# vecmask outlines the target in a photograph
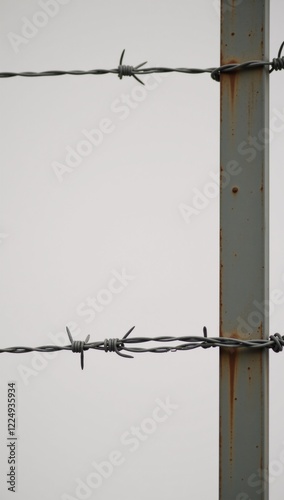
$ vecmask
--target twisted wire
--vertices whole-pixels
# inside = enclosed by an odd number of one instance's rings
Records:
[[[135,66],[123,65],[123,59],[125,54],[125,50],[122,51],[118,67],[113,69],[105,70],[107,69],[79,70],[64,71],[60,70],[37,72],[0,72],[0,78],[9,78],[18,76],[25,77],[40,77],[55,76],[70,75],[74,76],[91,75],[117,74],[120,79],[126,76],[135,78],[140,83],[144,85],[143,81],[136,75],[145,75],[157,73],[174,73],[195,74],[210,73],[213,80],[219,82],[222,73],[231,73],[233,72],[267,67],[271,68],[269,72],[283,70],[284,68],[284,56],[281,56],[284,45],[282,41],[277,57],[272,59],[270,62],[262,61],[249,61],[238,64],[228,64],[213,68],[207,68],[203,69],[195,68],[180,68],[152,67],[148,68],[142,67],[147,63],[145,62]]]
[[[49,345],[34,347],[22,347],[22,346],[0,349],[0,353],[7,353],[20,354],[32,352],[32,351],[43,352],[70,351],[81,354],[81,368],[84,369],[84,351],[91,349],[107,352],[113,352],[122,357],[129,358],[133,358],[133,355],[126,353],[144,353],[148,352],[155,353],[162,353],[193,350],[199,347],[205,349],[213,347],[226,348],[231,348],[271,349],[277,353],[283,351],[284,343],[284,337],[277,333],[270,335],[268,339],[258,339],[246,340],[234,338],[220,337],[207,337],[207,327],[203,327],[203,336],[181,336],[175,337],[169,336],[147,337],[128,337],[135,327],[133,327],[120,339],[105,339],[104,341],[90,342],[89,344],[90,334],[86,337],[85,341],[73,340],[70,330],[66,327],[67,333],[70,341],[70,345],[63,346]],[[150,342],[163,343],[163,345],[152,347],[134,347],[133,344],[144,344]],[[166,345],[173,342],[182,342],[177,345]]]

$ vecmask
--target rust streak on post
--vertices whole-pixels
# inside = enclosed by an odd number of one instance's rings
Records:
[[[255,141],[261,130],[268,130],[268,69],[260,68],[221,74],[220,80],[221,89],[220,202],[220,336],[244,339],[268,338],[268,316],[265,305],[268,301],[268,145],[258,148]],[[265,475],[268,469],[268,351],[242,348],[238,349],[220,350],[220,473],[220,500],[268,500],[267,487],[261,492],[254,486],[251,478],[260,471]],[[221,65],[240,63],[250,60],[268,60],[269,18],[269,0],[242,0],[234,1],[221,0]],[[222,178],[228,170],[228,165],[233,165],[235,169],[227,182],[221,183]]]

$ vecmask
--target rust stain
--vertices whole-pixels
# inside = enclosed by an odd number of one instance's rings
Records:
[[[219,310],[220,326],[220,330],[219,335],[222,336],[223,322],[223,315],[222,311],[223,307],[223,294],[222,296],[223,288],[222,284],[223,280],[223,270],[222,251],[222,227],[220,227],[220,258],[219,277],[220,288],[219,295]],[[221,165],[221,169],[222,171],[222,167]]]
[[[237,83],[239,76],[240,75],[236,72],[231,72],[233,73],[223,73],[222,75],[221,90],[221,103],[222,101],[222,96],[228,94],[229,94],[229,98],[232,111],[233,112],[235,108],[235,104],[237,93]],[[222,65],[227,64],[237,64],[240,62],[236,59],[229,59],[231,60],[222,61]],[[229,85],[229,91],[228,93],[226,89]]]
[[[222,431],[221,433],[222,425],[222,417],[220,414],[219,421],[219,455],[221,458],[222,442]],[[219,470],[219,483],[221,486],[222,480],[222,468],[220,465]]]
[[[226,429],[227,435],[222,435],[222,421],[220,415],[220,434],[219,438],[220,450],[221,455],[223,451],[222,445],[226,446],[228,455],[229,477],[233,479],[233,471],[235,456],[234,454],[236,449],[238,449],[238,445],[235,434],[236,430],[236,425],[235,417],[238,413],[236,406],[238,401],[238,389],[240,370],[244,369],[246,364],[247,376],[247,383],[251,390],[255,390],[255,381],[262,377],[263,365],[263,358],[259,360],[257,352],[255,352],[255,356],[247,358],[248,363],[243,364],[243,359],[244,351],[235,349],[226,349],[226,351],[222,350],[221,374],[222,380],[227,380],[228,398],[228,428]],[[234,338],[242,338],[242,336],[235,331],[225,335]],[[258,441],[254,444],[258,449],[259,445]],[[222,475],[222,467],[220,467],[220,474]],[[263,328],[260,324],[260,330]],[[246,397],[249,397],[248,392]]]
[[[229,387],[229,423],[230,421],[229,427],[230,431],[229,442],[230,442],[229,449],[229,459],[231,466],[233,463],[234,438],[234,423],[235,407],[235,403],[237,400],[235,392],[235,387],[237,368],[237,358],[238,354],[236,349],[226,351],[228,363]]]
[[[226,445],[226,460],[229,460],[229,478],[233,480],[234,451],[238,446],[235,435],[237,424],[235,415],[242,410],[242,405],[254,390],[259,377],[262,378],[264,366],[264,358],[260,355],[261,361],[259,366],[259,354],[258,350],[247,358],[245,353],[246,349],[221,349],[220,375],[222,380],[222,386],[226,396],[224,412],[225,421],[222,429],[222,421],[220,416],[220,431],[226,429],[226,433],[219,435],[220,450]],[[228,134],[230,141],[234,142],[234,129],[236,121],[236,113],[238,113],[239,91],[239,83],[241,78],[241,71],[232,73],[223,73],[221,79],[221,122],[222,120],[222,105],[224,109],[224,117],[231,113]],[[225,331],[226,327],[222,320],[225,314],[222,295],[223,291],[223,260],[222,237],[222,228],[220,228],[220,336],[242,339],[246,336],[228,327],[229,332]],[[248,126],[248,131],[250,131],[254,117],[254,113],[259,99],[258,82],[252,83],[249,88],[248,111],[248,123],[244,123],[244,127]],[[228,58],[238,56],[234,51],[229,56],[227,46],[224,42],[224,36],[222,36],[221,59],[221,65],[230,64],[237,64],[244,61]],[[232,10],[228,20],[229,32],[226,31],[226,36],[238,34],[234,20],[235,1],[231,0]],[[238,393],[240,377],[245,380],[249,389],[249,394]],[[254,331],[253,335],[259,338],[263,338],[263,327],[262,322]],[[250,46],[253,42],[254,32],[250,31],[247,35],[251,40],[246,40]],[[239,188],[231,184],[231,191],[235,196],[238,192]],[[229,39],[229,44],[234,47],[237,40]],[[222,476],[222,462],[219,469],[220,485]],[[263,70],[255,70],[258,75],[262,78]],[[265,190],[261,181],[260,191]],[[263,53],[263,40],[260,48]],[[263,462],[259,465],[263,468]],[[252,1],[257,4],[257,0]],[[258,197],[262,196],[259,192]],[[238,395],[240,398],[238,403]]]
[[[230,419],[231,431],[232,433],[233,423],[234,408],[235,394],[235,383],[236,365],[237,349],[233,350],[229,354],[229,363],[230,383]]]
[[[242,353],[236,349],[232,348],[232,349],[227,348],[225,353],[223,350],[221,354],[222,358],[221,365],[225,366],[222,376],[223,378],[226,372],[228,377],[229,403],[229,446],[229,460],[231,465],[233,465],[234,455],[233,457],[233,452],[235,448],[234,429],[235,431],[234,418],[236,413],[235,406],[238,400],[238,396],[236,390],[236,384],[238,380],[238,372],[239,360]],[[237,331],[234,331],[229,334],[221,331],[221,336],[228,336],[231,338],[243,338]]]
[[[236,73],[231,73],[230,76],[230,88],[231,92],[230,94],[230,98],[232,109],[232,110],[234,109],[236,93],[236,80],[237,76]]]

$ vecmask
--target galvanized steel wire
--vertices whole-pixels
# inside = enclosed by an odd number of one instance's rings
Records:
[[[107,339],[103,341],[89,342],[90,336],[86,337],[85,341],[73,340],[70,330],[66,327],[67,333],[71,344],[65,346],[47,345],[36,347],[27,347],[19,346],[0,349],[0,353],[6,353],[21,354],[35,351],[40,352],[70,351],[81,354],[81,368],[84,369],[84,352],[91,349],[107,352],[114,352],[121,357],[134,358],[129,353],[162,353],[192,350],[200,347],[206,349],[211,347],[228,348],[270,348],[275,352],[283,351],[284,344],[284,337],[277,333],[270,335],[268,339],[259,339],[245,340],[236,338],[216,337],[208,337],[206,327],[203,328],[203,336],[181,336],[175,337],[169,336],[147,337],[128,337],[135,327],[133,327],[120,339]],[[193,74],[210,73],[213,80],[220,81],[220,74],[265,67],[270,67],[270,72],[284,69],[284,56],[281,56],[284,45],[283,41],[278,52],[278,56],[269,62],[261,61],[249,61],[239,64],[229,64],[218,67],[202,69],[194,68],[173,68],[159,67],[145,68],[145,62],[135,66],[123,65],[125,50],[122,52],[118,67],[110,70],[98,69],[83,71],[79,70],[65,71],[21,72],[0,72],[0,78],[9,78],[18,76],[25,77],[37,77],[71,75],[75,76],[90,75],[116,74],[121,79],[125,76],[134,77],[139,83],[144,84],[138,76],[156,73],[176,73]],[[182,342],[177,345],[160,345],[153,347],[133,347],[134,344],[144,344],[150,342],[161,343]]]
[[[284,69],[284,56],[281,56],[284,44],[284,41],[279,48],[277,57],[272,59],[270,62],[262,61],[249,61],[238,64],[229,64],[218,67],[202,69],[194,68],[179,68],[155,67],[145,68],[146,61],[136,66],[123,65],[123,61],[125,50],[122,51],[118,67],[113,69],[105,70],[107,69],[79,70],[64,71],[60,70],[37,72],[0,72],[0,78],[9,78],[18,76],[23,77],[38,77],[57,76],[70,75],[74,76],[95,75],[116,74],[121,79],[125,76],[133,77],[140,83],[144,85],[143,81],[138,76],[146,75],[156,73],[174,73],[195,74],[210,73],[213,80],[220,82],[220,75],[223,73],[228,73],[265,67],[270,67],[270,72]]]
[[[199,347],[205,349],[212,347],[227,348],[241,348],[260,349],[269,348],[276,352],[283,351],[284,343],[284,337],[277,333],[270,335],[268,339],[257,339],[245,340],[236,338],[216,337],[207,337],[207,328],[203,326],[203,336],[181,336],[175,337],[169,336],[147,337],[131,337],[129,336],[135,327],[133,327],[121,338],[106,339],[102,341],[89,342],[90,336],[86,337],[85,341],[73,340],[72,335],[68,327],[66,327],[67,333],[70,341],[70,345],[61,346],[51,345],[47,345],[36,347],[24,347],[22,346],[0,349],[0,353],[6,353],[21,354],[35,351],[42,352],[70,351],[81,354],[81,368],[84,369],[84,352],[91,349],[107,352],[114,352],[121,357],[130,358],[134,357],[130,353],[162,353],[193,350]],[[144,344],[149,342],[154,342],[158,344],[165,344],[152,347],[134,347],[135,344]],[[174,345],[166,345],[173,342],[181,342],[180,344]]]

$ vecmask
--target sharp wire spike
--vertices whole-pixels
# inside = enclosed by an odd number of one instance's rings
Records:
[[[0,72],[0,78],[9,78],[18,76],[25,77],[42,77],[68,75],[100,75],[112,73],[113,74],[117,74],[121,80],[124,76],[133,76],[140,84],[145,85],[143,81],[137,76],[156,73],[169,73],[176,72],[186,74],[193,74],[210,73],[212,78],[219,83],[221,73],[229,73],[238,71],[249,70],[252,68],[261,68],[270,67],[269,73],[275,71],[284,70],[284,56],[281,56],[284,46],[284,42],[283,40],[278,51],[278,57],[272,59],[272,61],[248,61],[238,64],[228,64],[217,67],[205,68],[175,68],[159,67],[145,68],[141,69],[147,62],[140,63],[134,67],[123,64],[125,53],[125,48],[121,54],[118,68],[109,70],[104,69],[80,70],[74,70],[68,71],[60,70],[37,72],[28,71],[20,72]]]
[[[135,70],[140,68],[146,64],[147,64],[147,60],[146,62],[144,62],[134,67]]]
[[[73,343],[73,339],[70,331],[68,327],[69,326],[66,326],[66,330],[71,344]]]
[[[133,74],[132,76],[140,83],[143,85],[145,85],[143,81],[139,79],[136,75]]]
[[[91,335],[87,335],[85,341],[74,341],[70,329],[66,327],[67,332],[71,345],[60,346],[52,345],[45,345],[37,347],[25,347],[21,346],[15,347],[0,348],[0,353],[11,353],[20,354],[34,352],[54,352],[66,350],[79,353],[81,354],[81,367],[84,368],[84,359],[83,355],[85,350],[94,349],[107,352],[114,352],[122,357],[129,358],[134,357],[121,351],[136,353],[142,353],[150,352],[161,353],[191,350],[200,347],[204,349],[209,347],[216,348],[241,348],[266,349],[270,348],[275,352],[279,352],[284,351],[284,337],[277,333],[271,335],[266,339],[242,340],[243,339],[220,337],[207,337],[207,329],[204,325],[203,330],[203,336],[179,336],[137,337],[127,338],[134,329],[134,326],[126,333],[122,339],[106,339],[103,341],[99,341],[87,344]],[[125,347],[128,343],[132,345],[146,342],[155,342],[159,343],[164,342],[167,344],[148,348],[138,347]],[[170,347],[167,342],[182,342],[181,344]]]
[[[125,48],[122,52],[120,59],[120,60],[119,64],[122,65],[123,60],[125,52]]]
[[[134,329],[136,327],[134,326],[124,335],[123,339],[126,339]]]
[[[127,358],[132,358],[132,359],[135,357],[127,354],[125,354],[120,352],[117,348],[117,346],[115,346],[115,350],[116,354],[117,354],[122,357]]]

